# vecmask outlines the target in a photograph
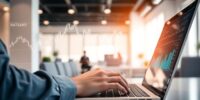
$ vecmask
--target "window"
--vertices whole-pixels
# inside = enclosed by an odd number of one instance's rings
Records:
[[[77,61],[79,61],[81,56],[82,56],[84,48],[87,52],[87,54],[91,61],[92,62],[104,61],[104,55],[107,54],[117,54],[119,51],[121,54],[124,62],[126,62],[127,58],[127,35],[123,33],[118,34],[110,33],[99,33],[97,34],[86,34],[84,40],[83,37],[81,34],[71,34],[70,36],[65,34],[66,35],[59,36],[51,34],[43,34],[40,36],[41,46],[40,45],[41,51],[41,56],[49,56],[53,58],[52,56],[52,52],[55,50],[59,52],[59,59],[60,57],[63,61],[67,61],[69,59],[73,59]]]

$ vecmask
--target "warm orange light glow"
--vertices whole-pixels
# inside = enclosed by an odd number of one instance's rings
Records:
[[[125,22],[126,25],[129,25],[130,23],[129,19],[128,21],[127,19]]]

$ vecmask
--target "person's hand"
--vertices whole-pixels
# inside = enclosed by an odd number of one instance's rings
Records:
[[[119,73],[108,71],[106,71],[99,69],[97,70],[90,71],[79,76],[73,78],[71,79],[75,82],[77,89],[77,96],[89,96],[96,93],[104,91],[110,89],[117,89],[121,91],[123,93],[128,93],[128,85],[127,83]]]

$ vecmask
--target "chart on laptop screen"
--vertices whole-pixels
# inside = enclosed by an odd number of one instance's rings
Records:
[[[159,67],[163,70],[167,72],[168,71],[173,71],[173,63],[177,62],[176,61],[177,56],[181,48],[181,46],[186,35],[190,20],[192,18],[192,14],[190,14],[191,9],[190,11],[186,12],[181,12],[173,19],[168,21],[166,24],[158,44],[153,58],[153,62],[152,62],[151,66],[155,67]],[[182,17],[183,16],[185,17]]]
[[[195,9],[195,7],[190,7],[190,9],[186,9],[181,12],[180,12],[175,16],[173,18],[166,22],[160,38],[159,40],[150,64],[150,68],[147,70],[144,81],[143,83],[151,86],[162,92],[164,92],[168,86],[169,81],[172,75],[173,69],[174,71],[175,64],[179,55],[183,42],[185,38]]]
[[[155,63],[152,65],[155,66],[159,67],[159,65],[162,69],[167,71],[170,70],[170,66],[171,64],[176,50],[175,49],[171,51],[168,53],[169,54],[159,56],[155,59]]]

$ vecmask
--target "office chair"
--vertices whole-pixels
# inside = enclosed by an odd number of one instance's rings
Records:
[[[76,76],[80,74],[80,72],[77,65],[76,64],[73,60],[69,60],[68,62],[72,71],[72,76]]]
[[[184,57],[182,60],[181,64],[180,75],[180,76],[185,77],[200,77],[200,58],[198,57]]]
[[[55,75],[59,75],[58,70],[56,67],[55,63],[49,62],[44,62],[40,65],[40,69],[45,71],[50,74]]]
[[[69,77],[72,77],[73,75],[71,68],[68,62],[67,62],[63,63],[63,64],[65,72],[65,75]]]
[[[56,62],[55,63],[55,64],[58,70],[58,74],[64,76],[66,75],[63,63],[59,61],[58,61]]]

